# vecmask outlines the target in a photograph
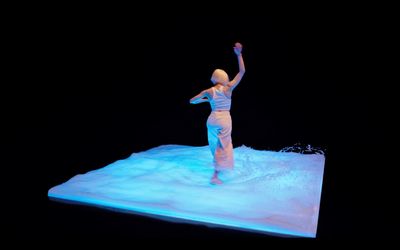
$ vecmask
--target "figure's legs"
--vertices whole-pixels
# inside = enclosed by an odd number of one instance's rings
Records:
[[[222,127],[218,132],[217,137],[217,142],[214,154],[214,156],[216,163],[217,170],[232,170],[234,165],[233,156],[233,147],[232,143],[231,134],[232,129],[231,125],[230,116],[229,119],[223,120]]]
[[[229,112],[212,112],[207,121],[208,135],[208,140],[211,152],[213,156],[213,160],[215,171],[211,181],[212,184],[221,184],[222,182],[218,177],[218,173],[222,170],[233,170],[233,148],[231,136],[232,127],[232,123],[231,118]]]
[[[218,175],[219,171],[215,170],[210,182],[210,183],[214,185],[218,185],[223,183],[222,180],[219,179]]]

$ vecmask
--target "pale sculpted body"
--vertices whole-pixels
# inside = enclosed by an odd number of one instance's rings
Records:
[[[222,182],[218,177],[219,172],[225,170],[232,170],[234,165],[233,156],[233,148],[231,136],[232,128],[232,122],[230,112],[232,96],[232,92],[240,82],[245,72],[245,68],[242,53],[242,45],[239,43],[235,43],[234,51],[237,56],[239,67],[239,71],[231,82],[225,70],[217,69],[212,74],[211,80],[214,86],[202,91],[197,95],[190,99],[190,104],[197,104],[205,102],[209,102],[211,106],[212,111],[207,120],[208,140],[213,159],[215,169],[214,174],[211,180],[211,184],[221,184]]]

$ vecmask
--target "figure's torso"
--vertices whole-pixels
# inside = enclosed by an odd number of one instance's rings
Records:
[[[211,88],[211,93],[210,103],[212,111],[219,111],[217,110],[229,111],[231,107],[231,97],[232,93],[229,88],[225,87],[225,86],[217,88],[215,86]]]

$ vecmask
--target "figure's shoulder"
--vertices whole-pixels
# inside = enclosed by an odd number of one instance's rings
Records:
[[[214,87],[211,87],[205,90],[205,91],[210,94],[211,94],[211,96],[214,91]]]
[[[224,92],[229,98],[232,94],[233,88],[229,87],[230,86],[225,86],[224,88]]]

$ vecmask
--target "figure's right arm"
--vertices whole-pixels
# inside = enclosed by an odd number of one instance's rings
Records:
[[[192,104],[196,104],[204,102],[208,102],[209,101],[208,96],[209,98],[209,94],[207,90],[205,90],[203,91],[197,95],[190,99],[190,103]]]

